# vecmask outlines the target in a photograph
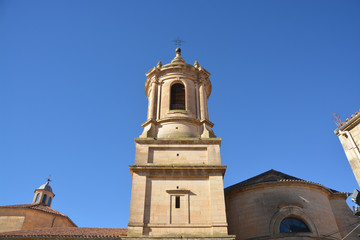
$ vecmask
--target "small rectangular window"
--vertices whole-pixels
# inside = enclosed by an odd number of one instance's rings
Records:
[[[180,208],[180,196],[176,196],[175,199],[175,208]]]

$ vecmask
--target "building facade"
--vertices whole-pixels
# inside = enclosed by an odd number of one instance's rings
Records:
[[[360,186],[360,150],[359,152],[360,146],[360,111],[358,111],[348,119],[344,122],[339,124],[339,128],[335,130],[335,134],[337,134],[342,145],[346,155],[359,186]]]
[[[346,202],[349,193],[341,192],[273,170],[264,173],[223,189],[223,179],[226,168],[221,162],[220,148],[221,140],[214,134],[209,117],[207,101],[211,93],[210,74],[196,60],[194,65],[187,64],[181,56],[181,50],[177,48],[175,58],[168,64],[164,65],[160,62],[146,74],[145,92],[148,99],[148,113],[142,134],[135,140],[136,151],[134,164],[129,166],[132,179],[132,189],[128,229],[90,228],[79,228],[66,216],[52,209],[51,205],[54,194],[48,182],[35,190],[33,204],[5,206],[0,208],[0,239],[97,239],[160,240],[164,239],[215,240],[306,239],[357,239],[360,232],[360,222],[358,217],[353,215]],[[360,142],[360,130],[358,126],[360,120],[359,113],[335,131],[339,136],[354,172],[359,170],[358,146]]]
[[[263,239],[345,239],[358,239],[357,235],[360,234],[360,229],[358,227],[360,223],[359,218],[352,213],[346,202],[349,193],[339,192],[316,183],[310,182],[273,170],[271,170],[234,185],[230,186],[225,189],[225,195],[229,234],[235,235],[238,240]]]

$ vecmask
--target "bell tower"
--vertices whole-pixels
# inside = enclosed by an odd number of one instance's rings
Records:
[[[51,186],[50,185],[50,176],[47,180],[47,182],[34,191],[34,196],[32,204],[39,204],[51,207],[52,200],[55,195],[52,190]]]
[[[213,124],[209,120],[207,101],[211,92],[211,83],[209,79],[210,74],[195,61],[194,66],[188,64],[181,58],[181,48],[176,48],[176,56],[170,63],[163,66],[160,60],[157,65],[146,74],[147,78],[145,85],[145,92],[148,98],[148,120],[143,124],[144,130],[140,138],[166,138],[179,137],[202,138],[215,138],[212,128]]]
[[[133,181],[128,231],[128,236],[139,236],[143,235],[156,236],[218,236],[230,238],[227,234],[227,226],[223,186],[223,177],[227,166],[221,165],[220,149],[221,139],[216,137],[212,130],[213,124],[209,120],[207,101],[211,92],[210,74],[196,61],[194,65],[187,64],[181,56],[181,49],[177,48],[175,58],[168,64],[164,65],[160,62],[146,74],[145,92],[148,98],[148,110],[147,121],[141,125],[144,129],[140,137],[135,139],[136,152],[134,165],[129,166]]]

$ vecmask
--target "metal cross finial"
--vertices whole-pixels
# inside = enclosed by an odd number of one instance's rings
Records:
[[[173,41],[177,46],[179,49],[181,45],[184,41],[179,38],[178,36],[177,39],[173,40]]]
[[[47,182],[51,182],[51,176],[50,173],[47,179]]]

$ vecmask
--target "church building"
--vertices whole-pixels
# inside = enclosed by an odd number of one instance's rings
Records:
[[[20,230],[26,230],[38,228],[68,227],[77,227],[77,225],[67,216],[51,208],[52,201],[55,195],[49,183],[51,179],[47,179],[49,180],[44,184],[34,191],[34,196],[32,204],[27,204],[4,206],[0,206],[0,233],[4,232]]]
[[[181,55],[181,49],[177,48],[174,60],[164,65],[160,62],[146,74],[145,91],[148,101],[147,119],[142,125],[143,131],[135,141],[136,150],[134,164],[129,166],[132,179],[132,188],[128,229],[114,228],[94,228],[78,227],[65,215],[51,208],[51,204],[55,195],[48,182],[35,190],[33,204],[5,206],[0,207],[0,239],[99,239],[160,240],[164,239],[217,240],[312,239],[357,239],[360,232],[360,219],[352,213],[346,202],[349,193],[336,191],[320,184],[311,182],[273,170],[268,171],[259,175],[223,189],[223,182],[226,166],[222,165],[220,152],[221,138],[217,137],[212,129],[214,125],[209,119],[208,102],[212,89],[210,75],[197,61],[192,65],[185,62]],[[347,135],[347,127],[339,128],[339,134]]]

